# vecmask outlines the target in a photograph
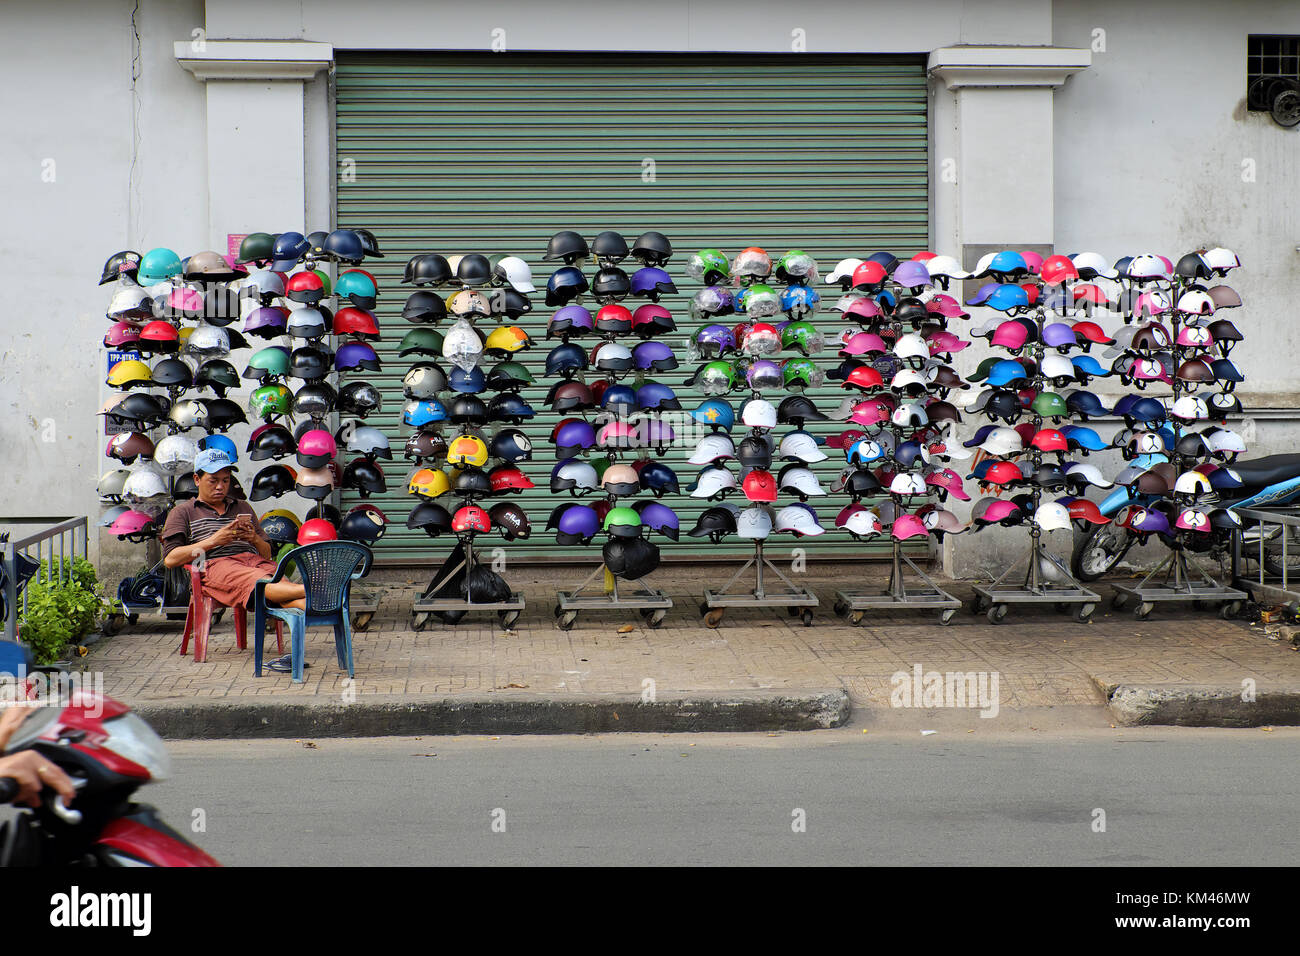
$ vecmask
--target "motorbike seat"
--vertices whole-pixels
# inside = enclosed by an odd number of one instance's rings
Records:
[[[1257,491],[1280,481],[1300,476],[1300,453],[1274,455],[1247,461],[1239,461],[1229,466],[1237,472],[1244,484],[1244,488],[1234,490],[1233,495],[1240,495],[1244,492]]]

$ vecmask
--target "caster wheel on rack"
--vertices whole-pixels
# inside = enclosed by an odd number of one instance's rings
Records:
[[[842,601],[837,600],[833,606],[833,613],[838,616],[842,616],[848,611],[848,606]]]
[[[983,613],[989,605],[985,605],[985,599],[980,595],[976,595],[971,599],[970,606],[972,613],[977,615]]]
[[[1116,592],[1111,599],[1111,607],[1116,610],[1122,609],[1126,604],[1129,596],[1121,592]]]
[[[703,616],[704,624],[710,628],[717,628],[721,623],[724,617],[724,608],[715,608],[713,609],[707,609]]]
[[[946,626],[950,624],[957,612],[957,608],[950,608],[942,611],[939,618],[940,624]]]
[[[651,628],[659,628],[666,618],[667,613],[667,609],[652,609],[647,616],[647,625]]]
[[[1204,600],[1196,599],[1191,602],[1194,610],[1203,611],[1207,609],[1208,605]]]
[[[1081,605],[1075,610],[1074,615],[1076,622],[1085,623],[1089,621],[1095,609],[1096,605],[1092,603],[1086,603]]]
[[[368,627],[373,617],[373,612],[364,612],[356,615],[353,624],[354,629],[360,631],[365,631]]]
[[[1220,610],[1220,617],[1225,620],[1233,618],[1240,613],[1242,606],[1242,602],[1238,601],[1232,601],[1222,606]]]
[[[425,629],[430,618],[429,612],[417,612],[412,614],[411,623],[412,630],[421,631]]]
[[[561,606],[557,604],[553,609],[553,616],[557,618],[562,614],[562,610]]]
[[[850,624],[857,625],[861,625],[865,618],[865,610],[856,610],[848,612],[847,619]]]
[[[558,621],[558,626],[563,630],[570,630],[574,625],[578,615],[576,611],[569,611],[561,614]]]
[[[705,617],[709,614],[712,609],[710,607],[706,602],[702,602],[699,606],[699,613],[701,617]]]
[[[807,627],[812,626],[813,622],[813,613],[811,609],[804,609],[800,615],[803,625]]]
[[[127,618],[125,614],[116,613],[109,616],[105,619],[101,629],[104,636],[112,637],[123,630],[127,624]]]
[[[1143,602],[1135,609],[1134,614],[1139,620],[1143,620],[1147,619],[1154,609],[1154,604],[1149,602]]]
[[[500,620],[503,627],[509,629],[513,628],[519,619],[520,611],[504,611],[500,613]]]
[[[987,614],[988,621],[992,624],[1000,624],[1006,617],[1008,613],[1008,606],[1004,604],[997,604],[989,607]]]

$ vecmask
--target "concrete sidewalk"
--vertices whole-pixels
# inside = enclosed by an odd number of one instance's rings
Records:
[[[511,632],[491,614],[472,615],[455,627],[433,621],[424,632],[411,630],[410,606],[419,589],[411,572],[376,572],[364,590],[383,588],[381,607],[367,630],[354,634],[355,683],[338,667],[328,629],[309,630],[306,681],[296,687],[284,673],[252,677],[252,649],[237,651],[229,615],[213,630],[206,664],[177,654],[182,624],[149,617],[92,647],[82,667],[103,674],[105,691],[138,707],[165,734],[172,737],[344,735],[387,733],[594,732],[608,730],[781,730],[836,726],[848,721],[931,721],[940,715],[934,707],[890,708],[895,673],[915,671],[996,674],[998,719],[1051,712],[1090,724],[1155,722],[1231,726],[1300,722],[1300,655],[1289,641],[1270,639],[1263,628],[1168,604],[1144,622],[1103,602],[1088,625],[1046,609],[1018,608],[998,627],[962,609],[949,626],[940,626],[935,612],[872,614],[856,627],[833,615],[834,588],[844,580],[811,573],[800,577],[823,601],[810,628],[779,609],[729,609],[719,629],[705,628],[698,613],[702,590],[723,572],[707,565],[659,569],[649,580],[676,602],[661,627],[651,628],[634,612],[584,612],[569,632],[557,628],[552,612],[557,588],[573,588],[587,569],[525,568],[507,576],[529,604]],[[883,565],[853,565],[854,586],[886,582]],[[969,589],[955,584],[953,594],[969,599]],[[1254,690],[1255,701],[1243,700],[1243,687]],[[1103,582],[1099,592],[1108,603],[1111,591]]]

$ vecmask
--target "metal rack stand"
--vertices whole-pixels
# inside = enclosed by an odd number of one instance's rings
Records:
[[[757,538],[754,542],[755,551],[721,588],[705,590],[700,612],[707,627],[714,628],[720,626],[727,607],[786,607],[790,617],[800,616],[804,626],[811,626],[813,619],[812,608],[819,606],[820,601],[810,590],[794,585],[763,553],[764,541]],[[755,570],[755,583],[752,591],[730,594],[729,589],[751,565]],[[765,567],[778,577],[785,586],[776,592],[768,590],[764,582]]]
[[[605,594],[587,594],[583,593],[606,568],[603,563],[596,567],[578,587],[571,591],[558,591],[554,615],[557,619],[557,626],[564,631],[573,627],[581,610],[636,609],[650,627],[655,628],[660,626],[673,602],[663,591],[653,588],[637,588],[628,595],[620,594],[617,576],[611,575],[613,582],[612,592]]]
[[[494,602],[474,602],[470,594],[468,584],[476,559],[471,535],[456,535],[464,551],[464,558],[444,574],[436,574],[424,591],[412,604],[411,628],[417,631],[425,629],[433,612],[461,611],[466,612],[497,612],[503,627],[513,627],[525,606],[525,602],[521,594],[512,591],[509,600]],[[455,576],[463,568],[465,572],[466,592],[464,597],[434,597],[437,591]],[[361,611],[366,605],[358,605],[353,611]]]
[[[948,625],[963,601],[942,590],[910,557],[903,554],[901,542],[894,540],[891,573],[886,591],[871,591],[860,589],[836,589],[835,613],[846,617],[851,624],[858,625],[863,622],[866,610],[882,608],[889,609],[936,609],[940,611],[939,619],[941,624]],[[909,590],[905,579],[904,564],[919,577],[924,586]]]

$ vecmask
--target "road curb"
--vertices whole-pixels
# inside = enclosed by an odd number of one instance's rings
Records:
[[[1144,684],[1113,684],[1097,680],[1097,684],[1105,696],[1116,723],[1127,725],[1169,725],[1203,727],[1244,727],[1300,725],[1300,685],[1259,686],[1254,689],[1253,700],[1243,700],[1244,687],[1240,685]]]
[[[355,703],[259,700],[203,703],[146,701],[130,704],[164,739],[335,737],[483,734],[571,734],[621,732],[746,732],[813,730],[842,726],[851,714],[850,696],[841,688],[795,692],[741,691],[724,694],[683,694],[646,703],[636,694],[545,696],[524,694],[412,698],[401,696],[364,697]]]

